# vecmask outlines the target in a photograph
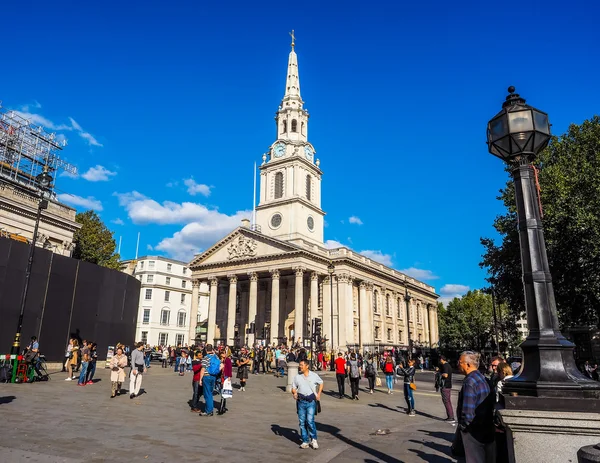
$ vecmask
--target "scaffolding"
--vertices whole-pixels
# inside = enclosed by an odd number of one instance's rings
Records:
[[[57,137],[55,133],[47,132],[43,127],[36,125],[16,112],[4,109],[0,102],[0,179],[8,180],[28,189],[39,191],[40,187],[36,179],[46,165],[53,178],[56,180],[56,172],[60,169],[74,176],[77,176],[77,168],[61,159],[58,154],[66,144],[66,139]],[[50,187],[51,196],[54,197],[54,182]]]

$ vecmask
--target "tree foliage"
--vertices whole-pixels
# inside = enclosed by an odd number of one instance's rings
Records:
[[[113,269],[119,269],[119,254],[115,253],[116,245],[113,234],[105,225],[95,211],[90,210],[76,215],[76,222],[82,224],[81,229],[76,232],[74,236],[75,248],[73,254],[74,258],[89,262],[105,267]]]
[[[599,325],[600,319],[600,117],[595,116],[579,125],[572,124],[566,133],[559,137],[553,137],[547,149],[543,151],[535,163],[539,171],[544,230],[550,269],[552,275],[559,320],[563,327],[579,325]],[[492,239],[482,237],[481,242],[485,249],[481,266],[488,269],[489,276],[488,280],[495,288],[501,299],[507,302],[514,315],[518,316],[525,310],[518,236],[514,188],[511,180],[498,196],[508,211],[494,220],[494,227],[501,236],[501,242],[498,246]]]

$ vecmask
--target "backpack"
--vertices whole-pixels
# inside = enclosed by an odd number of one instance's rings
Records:
[[[374,365],[372,361],[367,361],[366,366],[366,370],[365,372],[367,376],[374,376],[376,373]]]
[[[359,370],[357,361],[353,360],[349,362],[350,366],[350,377],[353,378],[358,378],[359,376]]]
[[[215,354],[211,354],[209,357],[210,359],[207,371],[211,376],[218,376],[220,372],[220,367],[221,363],[219,359]]]

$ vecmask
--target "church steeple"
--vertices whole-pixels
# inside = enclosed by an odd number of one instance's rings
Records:
[[[324,213],[321,208],[321,179],[322,173],[319,167],[320,162],[315,157],[315,150],[307,137],[309,115],[301,98],[297,56],[295,50],[295,34],[291,31],[292,41],[288,61],[285,93],[275,117],[277,129],[276,140],[264,155],[261,167],[260,190],[260,201],[256,211],[256,221],[263,233],[300,244],[306,241],[323,245]]]

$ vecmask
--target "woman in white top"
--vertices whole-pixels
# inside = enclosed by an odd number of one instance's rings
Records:
[[[513,372],[511,366],[504,362],[501,362],[497,368],[497,373],[499,377],[499,380],[496,387],[496,402],[498,402],[500,398],[500,394],[502,391],[503,385],[506,380],[513,377]]]

